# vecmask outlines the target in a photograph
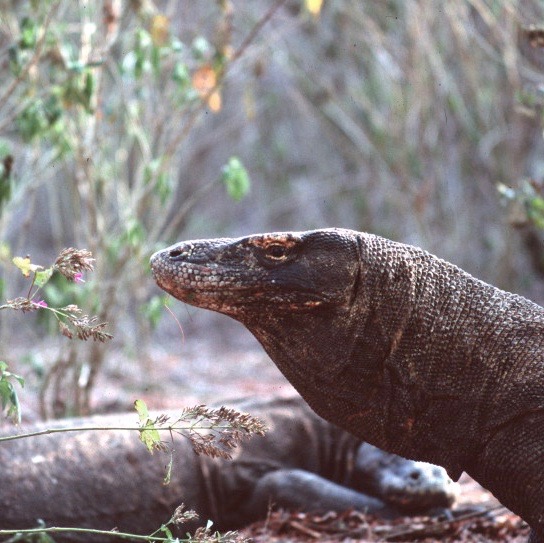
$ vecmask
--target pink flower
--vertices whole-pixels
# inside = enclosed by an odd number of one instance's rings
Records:
[[[47,308],[48,306],[48,304],[43,300],[41,300],[37,302],[33,302],[35,306],[42,308]]]
[[[76,283],[84,283],[85,281],[83,278],[83,274],[81,273],[75,273],[73,277],[73,281]]]

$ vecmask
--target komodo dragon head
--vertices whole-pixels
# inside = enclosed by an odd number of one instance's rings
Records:
[[[322,231],[299,233],[277,233],[234,239],[197,240],[179,243],[154,254],[151,259],[152,271],[159,286],[177,298],[190,304],[223,313],[243,321],[268,314],[270,319],[276,317],[280,309],[287,313],[313,310],[333,306],[343,306],[349,300],[357,274],[359,260],[356,246],[348,235],[343,238],[341,230],[331,230],[329,235],[324,235]],[[337,254],[337,258],[331,259],[331,252]]]
[[[356,490],[365,491],[382,499],[389,504],[395,505],[398,509],[411,514],[427,511],[431,508],[447,508],[452,506],[459,494],[459,485],[451,480],[444,469],[438,466],[424,462],[410,461],[396,455],[385,452],[367,443],[362,443],[359,447],[355,462],[352,485]]]

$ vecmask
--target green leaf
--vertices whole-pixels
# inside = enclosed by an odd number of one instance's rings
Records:
[[[537,197],[535,197],[530,199],[527,203],[527,213],[528,217],[533,223],[537,228],[544,230],[544,199]]]
[[[24,385],[24,379],[20,376],[7,371],[7,363],[0,361],[0,403],[3,411],[7,408],[7,416],[13,419],[18,423],[20,423],[21,417],[21,412],[19,400],[15,389],[10,381],[12,379],[16,380],[22,388]]]
[[[16,374],[11,374],[11,375],[19,384],[22,388],[24,387],[25,383],[25,382],[24,378]]]
[[[531,198],[530,203],[531,207],[536,211],[542,213],[544,213],[544,198],[537,197]]]
[[[54,129],[59,125],[63,114],[62,105],[58,96],[51,94],[46,100],[38,99],[33,101],[20,112],[16,119],[16,125],[22,137],[25,141],[29,141],[40,135],[43,136],[54,133]],[[64,89],[64,99],[68,98]]]
[[[0,401],[3,410],[9,404],[11,399],[12,385],[11,383],[2,377],[0,380]]]
[[[37,39],[37,25],[31,18],[25,17],[21,22],[21,35],[19,44],[20,44],[21,49],[32,49],[35,47]]]
[[[152,453],[156,449],[161,449],[161,441],[159,432],[155,428],[153,423],[149,420],[145,427],[140,431],[140,439],[146,446],[148,450]]]
[[[29,141],[35,137],[46,128],[46,120],[43,114],[42,105],[42,101],[38,100],[25,107],[17,117],[16,120],[17,127],[22,137],[25,141]]]
[[[44,270],[38,271],[36,271],[34,283],[37,287],[42,288],[48,282],[51,277],[53,273],[53,268],[51,267]]]
[[[174,540],[173,534],[166,524],[162,524],[160,530],[161,531],[163,532],[168,540]]]
[[[238,157],[231,157],[226,165],[222,169],[222,180],[230,197],[236,201],[240,200],[247,195],[250,189],[250,180],[247,171],[241,162]]]
[[[137,79],[141,78],[146,68],[149,47],[152,44],[150,35],[144,29],[139,29],[136,33],[136,39],[133,53],[135,58],[133,67],[134,73],[134,77]]]
[[[181,62],[177,62],[174,67],[172,74],[172,79],[183,89],[187,88],[190,83],[190,78],[189,71],[186,64]]]
[[[8,366],[6,362],[0,361],[0,380],[4,379],[5,381],[9,378],[13,378],[14,379],[19,383],[21,387],[24,387],[24,382],[25,384],[24,378],[18,375],[11,372],[7,371]]]
[[[140,435],[140,439],[151,453],[156,449],[161,449],[161,442],[160,435],[153,422],[149,417],[148,409],[144,401],[139,399],[134,402],[134,404],[139,416],[141,429],[139,431]]]
[[[54,539],[48,534],[44,532],[42,532],[38,534],[38,540],[37,538],[38,543],[56,543]]]
[[[141,423],[145,423],[149,418],[149,416],[148,409],[146,404],[143,400],[137,399],[134,403],[135,408],[139,416],[140,421]]]

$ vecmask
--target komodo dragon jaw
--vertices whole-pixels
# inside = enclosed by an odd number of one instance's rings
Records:
[[[250,311],[263,313],[283,307],[291,311],[307,311],[332,305],[343,305],[349,297],[356,272],[356,255],[352,240],[345,236],[342,246],[353,250],[353,259],[335,260],[332,250],[342,239],[341,231],[331,229],[329,235],[306,233],[275,233],[245,237],[236,239],[196,240],[179,243],[158,252],[151,257],[151,266],[155,280],[161,288],[180,300],[196,306],[220,312],[238,318]]]

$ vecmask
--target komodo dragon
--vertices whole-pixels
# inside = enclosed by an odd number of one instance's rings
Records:
[[[181,301],[229,315],[241,322],[254,334],[283,373],[318,414],[371,444],[405,457],[443,465],[455,481],[464,470],[531,525],[531,543],[544,543],[544,309],[527,299],[495,288],[421,249],[365,233],[333,228],[306,232],[261,234],[237,239],[213,239],[182,242],[152,255],[151,266],[158,285]]]
[[[133,431],[118,430],[59,433],[0,443],[0,529],[19,529],[35,527],[40,518],[49,526],[89,527],[108,530],[117,527],[120,531],[147,535],[166,522],[181,502],[199,513],[200,523],[185,524],[173,532],[179,536],[212,518],[216,529],[234,529],[266,516],[269,505],[306,510],[345,510],[352,507],[386,517],[427,512],[449,507],[455,499],[457,487],[442,468],[424,463],[410,461],[381,451],[318,417],[300,397],[294,398],[253,400],[235,403],[232,407],[262,418],[269,428],[265,437],[255,436],[238,447],[232,460],[213,459],[195,455],[188,440],[177,437],[174,444],[175,454],[170,485],[163,485],[169,454],[149,453]],[[136,413],[58,421],[57,426],[135,426]],[[64,537],[54,534],[55,540],[89,540],[89,536],[72,534]],[[26,431],[53,427],[55,423],[43,423]]]

